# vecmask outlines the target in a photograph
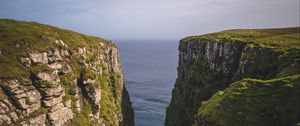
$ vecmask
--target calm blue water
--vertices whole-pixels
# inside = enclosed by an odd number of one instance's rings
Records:
[[[178,40],[123,40],[117,41],[117,45],[119,46],[121,58],[125,75],[126,86],[133,104],[133,108],[135,113],[135,126],[164,126],[164,121],[166,108],[169,103],[171,98],[171,94],[177,74],[178,50],[177,52],[178,44]]]

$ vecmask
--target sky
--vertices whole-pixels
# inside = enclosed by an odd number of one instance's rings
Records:
[[[299,0],[0,0],[0,18],[9,18],[28,21],[35,21],[77,31],[78,32],[110,39],[178,39],[186,36],[203,34],[213,32],[229,29],[262,28],[287,27],[292,27],[299,26]]]

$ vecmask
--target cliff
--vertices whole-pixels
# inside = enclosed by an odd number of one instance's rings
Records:
[[[133,112],[127,91],[124,85],[124,81],[122,67],[120,62],[118,48],[110,41],[95,37],[85,35],[75,32],[33,22],[25,22],[6,19],[1,19],[0,22],[0,116],[0,125],[42,126],[46,125],[57,126],[67,125],[74,126],[103,125],[101,126],[118,125],[129,126],[133,125]]]
[[[294,126],[300,122],[299,111],[300,113],[300,99],[299,101],[300,91],[299,83],[300,77],[300,46],[299,42],[300,38],[299,28],[236,30],[230,30],[198,36],[194,36],[188,37],[180,41],[179,50],[179,57],[178,76],[172,94],[171,104],[167,107],[167,112],[165,126],[186,126],[190,125],[201,126],[251,126],[249,125],[262,126],[267,125]]]

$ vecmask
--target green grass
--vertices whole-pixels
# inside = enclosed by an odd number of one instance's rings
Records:
[[[292,48],[296,48],[299,49],[300,47],[300,27],[295,27],[293,28],[288,28],[266,29],[245,29],[227,30],[219,32],[213,33],[197,36],[192,36],[184,38],[183,41],[191,41],[200,39],[202,41],[223,42],[245,42],[249,43],[249,46],[252,47],[259,45],[263,47],[275,48],[281,50],[287,50]]]
[[[71,50],[77,47],[98,45],[97,41],[98,42],[104,42],[108,44],[113,44],[107,40],[102,38],[91,36],[84,35],[79,33],[68,30],[62,29],[49,25],[40,24],[36,22],[29,22],[19,21],[8,19],[1,19],[0,22],[1,39],[0,40],[2,41],[6,41],[7,44],[13,45],[18,43],[22,45],[23,44],[27,45],[32,48],[42,51],[43,51],[55,46],[55,40],[59,40],[60,39],[64,41],[68,46]]]
[[[76,114],[74,118],[72,119],[70,123],[66,124],[69,126],[93,126],[95,124],[89,115],[90,114],[92,110],[91,111],[91,107],[85,99],[83,101],[83,105],[82,110],[81,112]]]
[[[31,69],[29,70],[35,74],[42,72],[52,73],[54,69],[53,69],[49,67],[47,67],[49,66],[45,64],[41,64],[41,65],[34,66],[30,68]]]
[[[13,55],[9,55],[3,56],[5,55],[0,55],[0,67],[1,65],[0,69],[1,73],[0,71],[0,78],[10,78],[25,77],[29,77],[29,73],[27,69],[21,64],[17,61],[16,57],[12,56]]]
[[[295,75],[290,76],[283,78],[278,78],[270,80],[244,79],[240,81],[234,83],[229,86],[226,90],[217,92],[216,94],[202,105],[196,117],[195,126],[202,125],[207,126],[211,125],[228,126],[236,126],[234,125],[243,126],[255,125],[257,126],[276,125],[280,125],[293,126],[299,121],[300,103],[299,97],[300,93],[300,73]]]
[[[99,76],[98,78],[98,82],[100,82],[101,91],[100,110],[100,115],[106,119],[110,124],[114,125],[118,125],[119,122],[114,118],[114,112],[118,111],[121,112],[121,99],[117,97],[117,99],[114,95],[114,89],[115,91],[113,84],[114,86],[114,83],[110,81],[110,79],[106,76]],[[117,103],[119,104],[114,103],[113,101],[119,102]]]
[[[28,76],[29,69],[22,65],[20,61],[20,57],[28,57],[28,52],[33,51],[43,52],[55,48],[65,48],[56,44],[55,41],[60,39],[67,44],[68,50],[72,50],[80,47],[102,48],[104,47],[100,47],[99,42],[102,42],[109,46],[115,46],[111,41],[102,38],[91,36],[85,35],[75,32],[48,25],[42,24],[36,22],[32,22],[18,21],[10,19],[0,19],[0,64],[1,66],[0,71],[8,71],[6,72],[0,72],[0,78],[13,78],[25,76]]]
[[[95,79],[97,77],[94,72],[90,69],[88,69],[84,67],[82,70],[83,78],[84,80],[91,79]]]

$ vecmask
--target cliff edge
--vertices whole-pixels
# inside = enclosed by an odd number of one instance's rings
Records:
[[[118,48],[110,41],[96,37],[89,36],[47,25],[40,24],[35,22],[26,22],[7,19],[1,19],[0,22],[0,117],[0,125],[42,126],[46,125],[57,126],[70,125],[85,126],[100,125],[105,126],[114,125],[133,126],[133,112],[127,91],[124,85],[124,81],[122,67],[120,61]]]
[[[300,38],[299,27],[294,28],[266,29],[258,29],[230,30],[198,36],[192,36],[181,40],[179,47],[179,55],[178,76],[172,94],[171,102],[166,111],[166,126],[187,126],[191,125],[198,126],[261,126],[269,125],[284,126],[296,126],[300,121],[299,113],[300,111],[300,89],[299,85],[300,75]]]

